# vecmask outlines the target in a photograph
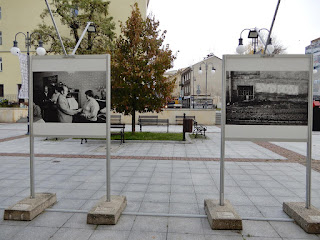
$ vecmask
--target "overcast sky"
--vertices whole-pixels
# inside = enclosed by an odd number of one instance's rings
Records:
[[[221,58],[225,54],[235,54],[241,31],[246,28],[265,28],[270,29],[272,21],[278,0],[196,0],[150,0],[148,12],[153,14],[156,19],[160,21],[160,30],[167,30],[166,39],[165,43],[168,43],[172,51],[177,54],[173,69],[177,69],[189,66],[203,59],[207,54],[212,53]],[[282,0],[280,5],[275,23],[273,29],[273,33],[277,38],[287,49],[286,53],[293,54],[304,54],[305,48],[312,40],[320,37],[320,0]],[[251,41],[247,38],[248,30],[241,34],[245,45]]]

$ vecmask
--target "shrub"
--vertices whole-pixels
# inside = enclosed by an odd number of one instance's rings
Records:
[[[19,103],[15,102],[12,102],[6,99],[0,99],[0,107],[7,107],[5,108],[10,107],[19,107]]]

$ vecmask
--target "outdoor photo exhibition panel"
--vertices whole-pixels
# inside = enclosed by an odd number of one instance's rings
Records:
[[[89,55],[85,56],[65,57],[58,56],[32,57],[31,64],[32,80],[33,106],[34,111],[39,109],[41,114],[33,113],[33,132],[34,136],[79,137],[104,137],[106,132],[106,124],[100,124],[106,122],[105,119],[108,112],[104,109],[107,107],[106,101],[107,79],[108,74],[107,69],[108,64],[107,55]],[[88,102],[88,90],[90,93],[90,99]],[[84,117],[90,115],[92,117]]]
[[[106,138],[106,161],[107,201],[110,201],[110,113],[111,97],[110,90],[111,86],[110,77],[110,55],[78,55],[76,56],[31,56],[30,61],[29,100],[30,112],[30,130],[30,156],[31,196],[34,196],[34,170],[33,166],[34,150],[34,137],[65,137],[69,138],[78,137],[84,138],[93,137],[101,137]]]
[[[312,72],[313,68],[312,55],[223,55],[222,109],[221,141],[220,192],[220,205],[223,205],[224,199],[224,175],[225,141],[248,141],[307,142],[307,199],[306,206],[310,206],[311,155],[312,117]]]

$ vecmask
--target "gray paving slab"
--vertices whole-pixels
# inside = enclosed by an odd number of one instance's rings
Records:
[[[166,233],[150,232],[142,232],[132,231],[129,236],[128,240],[148,240],[152,239],[161,240],[167,240],[167,235]]]
[[[64,228],[75,229],[83,229],[90,230],[94,230],[98,227],[96,225],[86,224],[87,214],[79,213],[75,213],[77,214],[74,214],[64,223],[62,227]],[[96,203],[96,202],[97,201],[93,202]]]
[[[168,218],[166,217],[157,217],[141,216],[137,216],[135,220],[134,224],[132,228],[132,231],[153,232],[166,233],[168,232]]]
[[[270,222],[271,225],[279,235],[280,237],[285,238],[294,239],[298,238],[303,239],[319,239],[319,237],[313,234],[309,234],[307,233],[295,223],[291,222]]]
[[[39,239],[61,239],[75,236],[92,239],[147,239],[151,237],[170,239],[256,239],[318,239],[317,235],[307,235],[296,225],[292,223],[248,221],[243,233],[228,231],[212,231],[206,219],[155,217],[123,215],[120,219],[119,224],[111,227],[86,225],[86,214],[73,214],[57,212],[46,212],[32,222],[0,221],[0,232],[22,240],[22,232],[30,239],[35,236],[30,231],[43,229],[43,233],[39,235]],[[206,197],[219,198],[219,162],[171,160],[112,159],[112,192],[126,195],[129,202],[124,212],[144,212],[188,214],[204,214],[203,201]],[[282,211],[282,201],[305,201],[305,167],[297,163],[243,162],[226,162],[225,186],[225,197],[234,202],[234,206],[241,216],[246,217],[288,218]],[[58,203],[52,208],[57,209],[68,208],[89,210],[96,202],[100,195],[105,194],[105,159],[59,158],[49,157],[47,158],[36,158],[36,191],[43,190],[57,193]],[[158,156],[163,157],[178,156],[190,156],[218,158],[220,149],[219,128],[212,127],[208,133],[209,139],[188,144],[174,143],[127,143],[121,146],[117,143],[113,143],[112,155],[125,156]],[[0,157],[0,207],[6,207],[20,200],[22,196],[29,195],[29,162],[27,157]],[[104,154],[102,143],[92,141],[86,146],[81,146],[78,140],[46,141],[42,138],[36,138],[37,151],[43,153],[56,153],[56,149],[60,149],[61,153],[88,154]],[[251,142],[228,142],[228,155],[238,158],[285,159],[280,156]],[[28,144],[18,139],[0,144],[0,152],[24,153],[28,152]],[[320,208],[320,173],[313,172],[312,204]],[[5,131],[16,131],[14,125],[8,126],[0,124],[0,129],[9,128]],[[180,126],[172,127],[172,131],[180,131]],[[17,130],[22,131],[23,125],[18,125]],[[76,229],[81,229],[82,234],[77,233]],[[314,137],[317,144],[320,137]],[[264,224],[269,227],[260,227]]]
[[[15,240],[35,240],[33,239],[42,240],[47,240],[51,238],[58,230],[58,228],[50,227],[36,227],[28,226],[26,227],[16,234],[10,239]]]
[[[131,231],[122,231],[104,230],[97,230],[96,229],[89,239],[92,240],[99,240],[112,239],[123,240],[127,240],[129,236],[130,232]]]
[[[0,240],[4,240],[13,239],[13,236],[17,234],[20,230],[21,232],[21,227],[19,226],[2,225],[1,225],[0,226]]]
[[[203,234],[202,224],[201,223],[201,219],[197,218],[176,218],[170,217],[168,220],[168,232],[171,233],[184,233]]]
[[[242,221],[243,227],[242,235],[245,237],[263,237],[276,238],[280,237],[279,235],[272,226],[269,222],[265,222],[259,221],[261,222],[247,221],[244,220]]]
[[[66,213],[62,214],[58,212],[44,212],[33,220],[28,226],[37,227],[53,227],[57,228],[61,227],[71,218],[73,214],[71,213]]]
[[[73,239],[80,240],[88,240],[91,236],[93,234],[94,230],[84,229],[75,229],[65,228],[61,228],[49,239],[56,240],[69,240]]]
[[[220,236],[206,235],[205,238],[207,240],[243,240],[243,237],[241,236]]]
[[[205,240],[205,236],[203,235],[197,234],[193,234],[185,233],[187,234],[179,233],[168,233],[167,240],[183,240],[181,239],[186,240]]]
[[[145,202],[145,201],[141,203],[140,207],[139,212],[146,213],[169,213],[169,202],[166,203],[162,202]]]

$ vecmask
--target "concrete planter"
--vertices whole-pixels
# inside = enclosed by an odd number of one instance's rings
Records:
[[[1,108],[0,106],[0,123],[12,123],[17,122],[20,118],[24,118],[28,116],[28,108]]]

